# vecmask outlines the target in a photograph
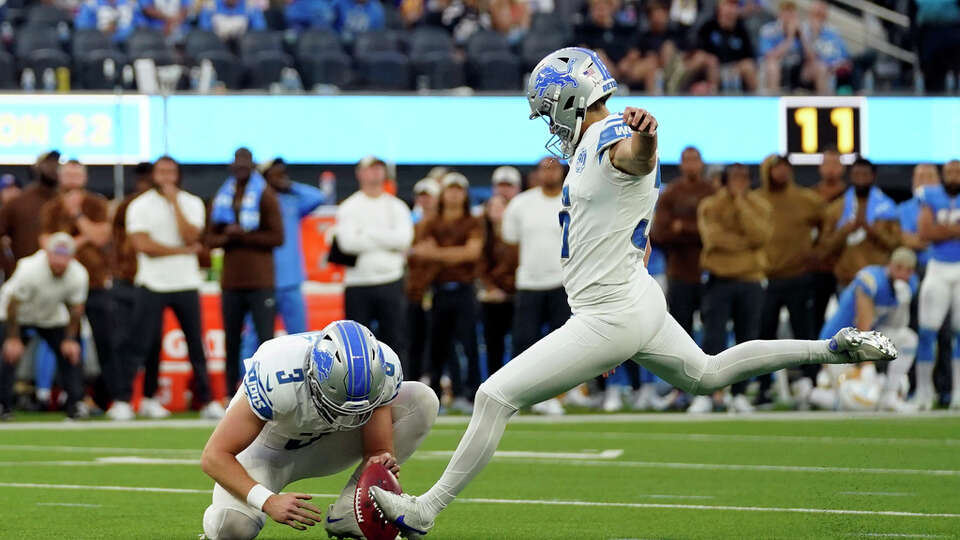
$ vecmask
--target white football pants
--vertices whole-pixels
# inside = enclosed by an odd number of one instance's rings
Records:
[[[274,449],[261,444],[259,438],[237,456],[238,460],[252,478],[277,494],[288,484],[300,479],[330,476],[355,465],[363,458],[362,429],[331,433],[310,445],[296,450]],[[436,395],[430,387],[416,381],[403,381],[397,398],[391,403],[392,410],[395,457],[400,463],[405,462],[420,445],[434,424],[439,406]],[[269,516],[236,498],[217,483],[213,490],[212,504],[206,509],[203,519],[204,534],[211,540],[248,540],[254,538],[264,525]],[[344,490],[351,497],[361,470],[358,466]],[[243,399],[232,406],[248,406]]]
[[[420,498],[424,510],[434,515],[449,503],[489,461],[501,438],[507,421],[517,410],[564,392],[631,359],[680,389],[697,394],[706,394],[752,376],[809,363],[836,362],[843,359],[828,350],[827,341],[778,340],[745,342],[712,357],[704,353],[668,312],[662,290],[648,276],[634,286],[635,294],[625,295],[627,299],[575,313],[565,325],[545,337],[493,374],[478,390],[473,414],[467,430],[440,480]]]

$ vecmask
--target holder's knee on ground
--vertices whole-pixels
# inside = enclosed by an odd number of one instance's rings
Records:
[[[234,508],[212,505],[205,510],[203,521],[204,534],[211,540],[250,540],[256,537],[263,526],[263,522],[249,516]]]

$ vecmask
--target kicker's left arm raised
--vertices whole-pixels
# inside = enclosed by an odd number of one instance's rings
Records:
[[[610,159],[615,168],[625,173],[636,176],[645,176],[654,170],[657,164],[657,135],[658,123],[651,113],[643,109],[629,107],[624,110],[623,115],[624,122],[633,130],[632,136],[619,142],[611,148]]]

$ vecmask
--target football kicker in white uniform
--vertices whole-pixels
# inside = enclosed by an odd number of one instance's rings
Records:
[[[662,291],[643,266],[649,228],[659,190],[659,165],[657,155],[657,122],[648,111],[632,108],[611,116],[605,101],[616,89],[616,83],[594,51],[570,47],[549,54],[535,68],[526,87],[533,118],[546,119],[553,137],[547,146],[571,161],[563,189],[563,208],[558,218],[563,230],[559,256],[563,262],[563,280],[574,316],[566,323],[497,371],[479,388],[469,426],[440,480],[422,496],[395,495],[374,487],[370,490],[386,517],[396,522],[408,538],[417,538],[432,528],[435,516],[486,466],[501,439],[507,421],[517,410],[566,391],[631,358],[681,390],[704,395],[735,382],[764,373],[808,363],[840,363],[894,359],[897,353],[891,342],[880,334],[845,328],[830,340],[816,341],[783,340],[746,342],[715,356],[706,355],[668,313]]]
[[[343,538],[363,538],[353,513],[354,491],[363,466],[372,462],[381,463],[396,473],[429,433],[440,407],[434,391],[419,382],[404,381],[398,357],[385,343],[379,343],[368,329],[353,321],[336,321],[321,331],[279,337],[264,343],[247,363],[243,384],[204,449],[202,457],[203,470],[216,481],[211,504],[203,516],[204,535],[211,540],[254,539],[268,518],[301,530],[324,520],[318,508],[307,502],[311,496],[300,493],[278,494],[285,485],[300,479],[332,475],[360,463],[336,502],[329,507],[324,526],[331,536]]]

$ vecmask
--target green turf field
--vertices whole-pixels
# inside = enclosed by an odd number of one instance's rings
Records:
[[[540,417],[521,417],[509,427],[494,461],[439,518],[432,539],[678,538],[960,538],[960,416],[894,417],[839,417],[835,415],[759,414],[746,421],[721,415],[694,421],[683,415],[564,418],[562,423],[543,423]],[[213,427],[190,422],[142,424],[124,430],[100,421],[86,424],[16,423],[0,426],[0,538],[194,538],[202,531],[201,518],[212,484],[198,467],[199,451]],[[437,425],[419,453],[404,466],[400,479],[406,491],[421,493],[439,476],[465,427],[463,418],[445,418]],[[325,509],[346,480],[344,475],[298,482],[287,489],[319,494],[317,502]],[[270,522],[259,538],[326,538],[320,526],[303,533]],[[117,462],[117,458],[150,458],[153,463]]]

